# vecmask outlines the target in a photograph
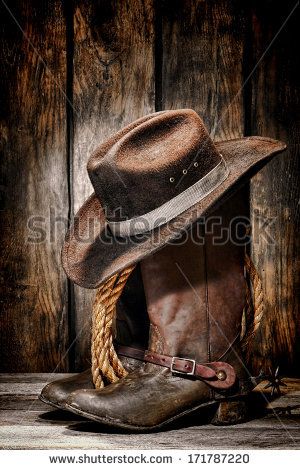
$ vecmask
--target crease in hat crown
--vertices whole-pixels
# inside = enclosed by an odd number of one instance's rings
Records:
[[[171,220],[207,196],[227,178],[229,172],[225,162],[210,138],[200,117],[193,110],[185,109],[156,113],[138,121],[125,133],[115,134],[115,140],[98,149],[88,162],[88,171],[97,196],[106,211],[107,222],[114,235],[127,236],[147,232]]]

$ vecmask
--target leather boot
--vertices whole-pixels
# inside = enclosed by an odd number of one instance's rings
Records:
[[[123,356],[122,351],[123,346],[134,348],[138,351],[144,351],[147,346],[149,330],[149,324],[144,293],[142,283],[140,268],[137,266],[127,282],[117,305],[115,348],[121,350],[118,354],[122,363],[126,370],[132,371],[142,363],[140,359]],[[56,408],[65,409],[65,403],[67,398],[71,392],[81,389],[94,389],[94,385],[92,379],[91,368],[85,369],[85,371],[64,379],[57,380],[46,385],[39,396],[40,400]]]
[[[126,377],[100,391],[84,390],[72,393],[67,400],[66,409],[109,426],[142,432],[156,430],[183,417],[210,409],[214,412],[213,424],[233,424],[246,419],[246,399],[251,383],[241,357],[240,346],[240,334],[245,295],[244,262],[244,246],[233,240],[235,225],[229,222],[235,217],[244,213],[244,204],[240,196],[235,198],[233,207],[232,200],[227,201],[215,216],[222,215],[222,225],[217,225],[217,218],[208,223],[204,246],[195,242],[199,225],[195,226],[186,240],[182,239],[175,245],[166,247],[141,262],[150,325],[149,349],[145,354],[145,363]],[[227,227],[231,227],[231,240],[228,241]]]

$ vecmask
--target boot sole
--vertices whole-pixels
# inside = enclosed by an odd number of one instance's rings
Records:
[[[195,415],[200,410],[214,406],[216,409],[213,417],[210,422],[211,424],[221,426],[227,426],[241,423],[247,420],[247,409],[244,398],[236,400],[211,401],[196,406],[189,410],[184,411],[169,419],[155,426],[138,426],[120,422],[113,419],[102,418],[74,407],[66,403],[65,409],[79,415],[110,427],[138,432],[150,432],[160,430],[177,421],[185,417]],[[237,405],[242,405],[241,413],[231,413],[232,405],[235,409]]]

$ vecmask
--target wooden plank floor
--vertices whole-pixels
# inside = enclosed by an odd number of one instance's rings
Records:
[[[82,419],[67,412],[56,410],[38,400],[37,396],[44,385],[50,381],[70,374],[6,374],[0,374],[0,449],[49,449],[53,448],[74,449],[78,448],[89,449],[171,449],[179,446],[183,449],[226,449],[230,448],[259,449],[263,448],[270,449],[300,449],[300,379],[283,379],[288,386],[282,396],[274,400],[266,406],[266,402],[259,391],[253,392],[253,414],[256,418],[246,423],[227,427],[217,427],[203,423],[198,418],[185,423],[185,427],[149,434],[133,434],[117,431],[113,432],[101,425]],[[267,395],[268,401],[271,396]]]

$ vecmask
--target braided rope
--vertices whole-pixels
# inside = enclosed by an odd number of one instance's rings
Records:
[[[93,306],[92,317],[92,343],[91,347],[92,363],[92,372],[93,382],[96,389],[104,388],[104,377],[110,382],[116,382],[119,378],[124,377],[127,373],[119,359],[115,351],[113,344],[113,338],[112,325],[116,310],[116,304],[124,288],[128,278],[135,266],[124,269],[120,274],[113,275],[110,279],[100,286],[97,292]]]
[[[246,253],[245,258],[245,265],[246,271],[249,277],[250,287],[247,283],[246,294],[246,304],[245,308],[246,324],[246,333],[242,341],[242,345],[243,349],[247,351],[247,356],[249,356],[252,344],[255,336],[262,320],[264,312],[264,301],[263,288],[261,280],[257,271],[250,257]]]

